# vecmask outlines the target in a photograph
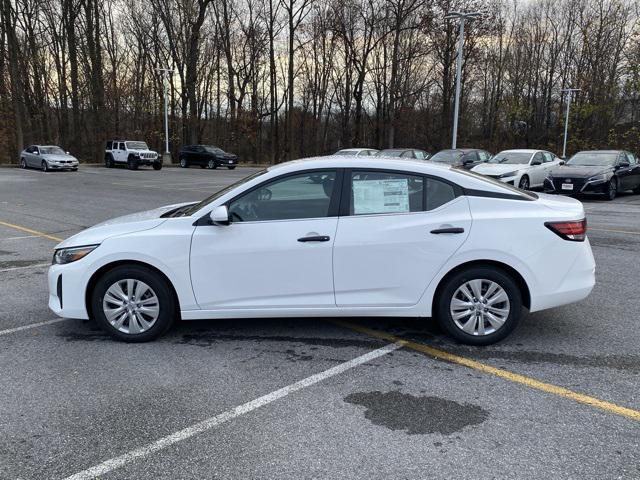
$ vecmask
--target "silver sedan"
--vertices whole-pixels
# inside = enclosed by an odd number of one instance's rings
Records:
[[[57,146],[37,145],[31,145],[21,152],[20,159],[20,168],[32,167],[41,169],[46,172],[52,170],[70,170],[77,171],[79,163],[77,159],[61,148]]]

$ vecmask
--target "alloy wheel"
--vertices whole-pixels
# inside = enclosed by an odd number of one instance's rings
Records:
[[[529,188],[529,182],[528,177],[524,176],[526,177],[521,178],[520,182],[519,183],[519,188],[523,190],[528,190]]]
[[[183,158],[181,158],[180,161],[180,166],[181,168],[185,168],[187,167],[187,163],[185,159]]]
[[[26,168],[26,162],[24,158],[22,158],[20,162],[20,166],[23,170],[24,169]]]
[[[495,281],[484,279],[475,279],[464,282],[455,292],[450,303],[450,314],[456,326],[465,333],[476,336],[490,335],[501,328],[509,316],[510,310],[510,303],[509,298],[504,288]]]
[[[216,168],[216,164],[215,160],[209,160],[207,166],[208,169],[214,169]]]
[[[105,292],[102,304],[104,314],[108,322],[117,330],[123,333],[134,335],[142,333],[150,329],[156,322],[160,313],[160,305],[158,297],[150,286],[139,280],[130,278],[119,280],[111,285]]]
[[[616,178],[612,178],[609,183],[609,185],[607,193],[608,199],[611,200],[615,199],[615,198],[617,194],[617,183],[615,179]]]
[[[47,172],[48,170],[48,166],[47,162],[43,160],[42,164],[42,168],[43,172]]]

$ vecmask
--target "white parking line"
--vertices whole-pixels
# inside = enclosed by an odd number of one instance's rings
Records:
[[[27,235],[25,236],[20,236],[4,238],[0,238],[0,241],[19,240],[24,239],[34,238],[38,238],[38,236],[36,235]]]
[[[0,269],[0,273],[5,272],[17,270],[18,270],[41,267],[46,266],[50,266],[52,262],[48,262],[44,263],[41,263],[23,266],[17,267],[13,267],[2,269]]]
[[[368,353],[282,388],[231,409],[162,438],[154,442],[105,461],[95,466],[66,478],[65,480],[85,480],[92,479],[144,457],[220,425],[275,401],[297,391],[310,386],[392,352],[404,346],[406,342],[399,341]]]
[[[46,325],[57,323],[68,320],[65,318],[57,318],[55,319],[49,320],[22,326],[8,329],[4,330],[0,330],[0,336],[6,335],[17,332]]]

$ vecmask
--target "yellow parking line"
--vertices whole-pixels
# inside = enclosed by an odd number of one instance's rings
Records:
[[[640,232],[627,231],[623,230],[609,229],[596,228],[592,227],[588,227],[588,231],[589,230],[601,231],[606,232],[620,233],[627,234],[640,235]]]
[[[60,242],[64,239],[51,235],[35,230],[18,225],[13,224],[6,222],[0,221],[0,225],[15,229],[24,232],[40,237],[48,239],[59,242]]]
[[[481,372],[486,373],[548,393],[552,394],[603,410],[607,412],[626,417],[640,422],[640,411],[621,406],[586,395],[558,386],[537,380],[530,377],[487,365],[480,362],[419,343],[411,341],[380,331],[371,329],[349,322],[336,320],[332,323],[377,338],[392,342],[405,341],[404,347],[412,349],[436,358],[467,367]]]

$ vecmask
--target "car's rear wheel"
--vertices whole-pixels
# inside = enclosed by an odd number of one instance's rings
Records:
[[[48,172],[49,170],[49,168],[47,163],[44,159],[41,164],[41,168],[43,172]]]
[[[112,156],[109,154],[107,155],[105,155],[105,167],[108,168],[113,168],[114,166],[114,164]]]
[[[207,163],[207,168],[210,169],[215,169],[217,168],[217,164],[215,159],[210,159]]]
[[[472,345],[488,345],[503,340],[517,325],[522,315],[522,295],[517,284],[510,275],[498,268],[488,267],[473,267],[459,272],[448,278],[438,291],[438,297],[435,312],[442,328],[453,337],[462,343]]]
[[[523,175],[520,180],[518,185],[520,189],[525,190],[529,190],[530,188],[530,183],[529,178],[527,175]]]
[[[639,185],[633,189],[633,193],[638,194],[640,194],[640,185]]]
[[[20,161],[20,168],[25,169],[27,168],[26,162],[24,158],[21,158]]]
[[[189,168],[189,164],[185,157],[181,157],[179,160],[179,164],[181,168]]]
[[[617,181],[615,177],[612,177],[608,185],[606,194],[605,195],[605,199],[611,201],[615,199],[617,195],[618,190],[618,186]]]
[[[91,294],[91,305],[94,318],[100,326],[115,338],[129,342],[142,342],[154,339],[165,333],[173,323],[177,314],[176,303],[173,293],[166,280],[150,269],[141,266],[133,265],[117,267],[103,275],[97,282]]]

